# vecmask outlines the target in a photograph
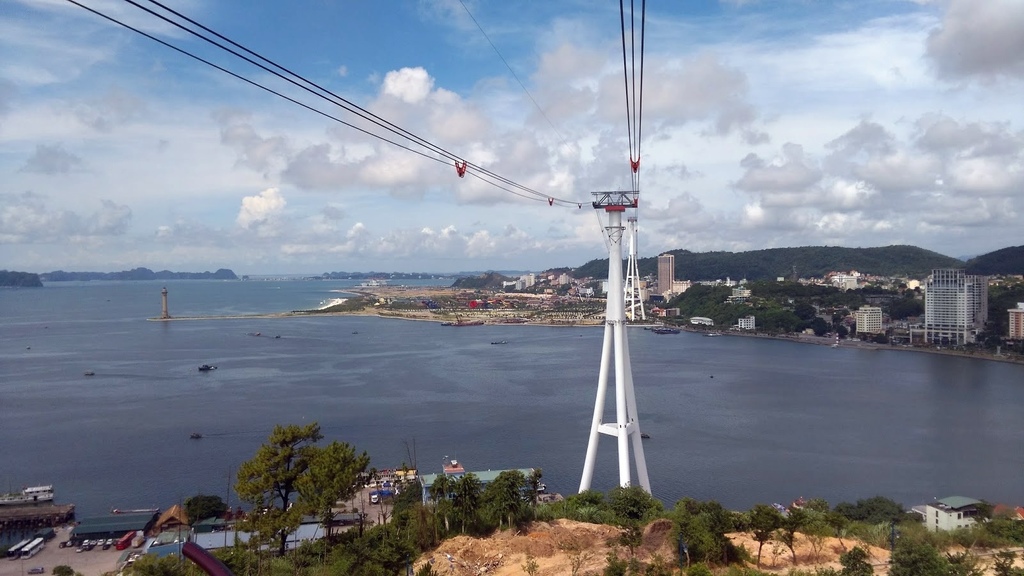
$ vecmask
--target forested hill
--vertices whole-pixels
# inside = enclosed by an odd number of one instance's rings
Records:
[[[0,287],[41,287],[43,286],[39,276],[33,273],[21,272],[14,271],[0,270]]]
[[[478,276],[459,278],[452,284],[451,288],[468,289],[477,289],[498,290],[502,288],[503,282],[514,280],[499,273],[493,272],[489,272]]]
[[[215,272],[174,272],[165,270],[156,272],[142,267],[131,270],[107,273],[101,272],[73,272],[57,271],[41,274],[41,280],[50,282],[69,281],[115,280],[213,280],[239,280],[234,272],[229,269],[219,269]]]
[[[1005,248],[972,258],[966,262],[966,269],[969,274],[988,275],[1019,275],[1024,274],[1024,245]]]
[[[900,245],[870,248],[851,248],[818,246],[770,249],[742,252],[714,252],[696,253],[685,250],[668,251],[675,256],[675,276],[677,280],[703,280],[724,279],[773,280],[779,277],[790,278],[794,272],[800,277],[821,276],[830,271],[856,271],[867,274],[921,278],[928,275],[933,268],[964,268],[964,261],[916,247]],[[590,261],[574,271],[576,277],[603,277],[607,275],[607,259]],[[640,275],[657,275],[657,256],[638,260]]]

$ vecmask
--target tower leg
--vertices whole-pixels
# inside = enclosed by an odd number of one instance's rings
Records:
[[[599,375],[597,395],[588,445],[579,492],[583,492],[590,489],[595,465],[600,433],[599,428],[601,424],[604,410],[610,364],[612,356],[613,334],[612,327],[606,324],[604,334],[602,357]]]

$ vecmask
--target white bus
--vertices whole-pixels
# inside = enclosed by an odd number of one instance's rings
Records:
[[[14,560],[20,558],[20,554],[23,548],[31,542],[31,539],[25,539],[20,542],[9,548],[6,554],[9,560]]]
[[[34,556],[43,549],[45,540],[42,537],[38,537],[33,540],[21,550],[21,558],[26,559]]]

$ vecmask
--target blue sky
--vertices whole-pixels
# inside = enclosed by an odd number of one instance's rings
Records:
[[[524,200],[472,178],[459,179],[453,167],[389,146],[207,67],[61,0],[6,0],[0,20],[0,268],[23,270],[117,270],[139,266],[187,271],[229,267],[240,273],[315,273],[341,270],[448,271],[575,266],[607,254],[595,211]],[[639,255],[652,256],[669,249],[739,250],[808,245],[872,246],[912,244],[957,257],[1024,243],[1020,216],[1024,206],[1024,3],[1017,0],[869,0],[857,2],[709,0],[704,2],[647,2]],[[246,2],[231,0],[165,0],[166,5],[437,145],[542,194],[586,203],[591,191],[626,188],[630,184],[618,2],[437,0]],[[80,0],[89,6],[347,121],[355,119],[119,0]],[[516,74],[514,78],[470,17],[470,12]]]

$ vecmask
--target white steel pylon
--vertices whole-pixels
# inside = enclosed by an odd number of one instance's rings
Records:
[[[597,394],[585,462],[579,492],[590,489],[595,465],[600,433],[617,437],[618,454],[619,486],[626,487],[631,486],[630,447],[632,443],[639,485],[651,493],[637,412],[630,361],[623,298],[622,244],[623,236],[622,214],[627,207],[636,207],[632,192],[594,192],[593,208],[607,212],[608,220],[605,232],[609,241],[609,270],[605,328]],[[615,423],[604,423],[605,398],[612,369],[614,370],[616,418]]]
[[[637,236],[638,230],[636,217],[629,217],[627,231],[630,242],[625,285],[625,305],[626,313],[630,321],[634,321],[638,319],[646,320],[646,314],[644,309],[637,262]]]

